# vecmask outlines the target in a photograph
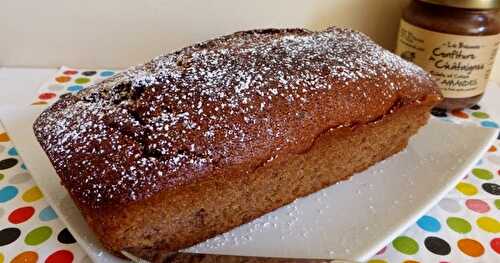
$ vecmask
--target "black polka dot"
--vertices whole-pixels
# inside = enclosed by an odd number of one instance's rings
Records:
[[[66,92],[68,93],[61,94],[60,97],[62,99],[66,97],[70,96],[73,94],[70,92]]]
[[[499,131],[497,138],[499,141],[500,139],[500,133]]]
[[[9,244],[17,240],[21,233],[21,231],[17,228],[4,228],[6,229],[0,230],[0,246],[4,246]]]
[[[482,188],[487,192],[494,195],[500,195],[500,185],[493,183],[484,183],[483,185],[482,183]]]
[[[96,74],[96,71],[86,71],[82,73],[82,75],[87,76],[92,76]]]
[[[431,111],[431,114],[437,117],[447,117],[447,114],[445,109],[435,108],[434,107]]]
[[[72,235],[68,230],[69,229],[65,228],[58,234],[57,239],[60,243],[67,244],[71,244],[76,242],[76,241]]]
[[[478,105],[476,104],[472,106],[471,105],[470,109],[475,110],[479,110],[481,107]]]
[[[431,252],[435,254],[444,256],[450,254],[451,250],[451,248],[449,244],[444,240],[438,237],[427,237],[424,242],[426,248]]]
[[[14,158],[9,158],[0,161],[0,170],[3,170],[8,169],[14,166],[18,163],[18,160]]]

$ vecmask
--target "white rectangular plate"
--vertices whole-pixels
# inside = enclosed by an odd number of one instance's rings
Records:
[[[329,187],[290,204],[229,232],[192,247],[187,251],[220,254],[284,257],[317,258],[340,258],[361,261],[366,260],[412,224],[446,194],[473,166],[497,136],[499,130],[482,128],[474,126],[460,126],[436,120],[432,120],[412,138],[406,150],[386,160],[355,176],[351,180]],[[95,262],[118,262],[123,261],[103,250],[65,190],[59,183],[59,178],[33,135],[31,125],[41,109],[32,108],[5,108],[0,111],[0,117],[26,165],[48,201],[73,234],[83,248]]]

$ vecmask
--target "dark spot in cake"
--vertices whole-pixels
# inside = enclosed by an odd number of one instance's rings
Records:
[[[304,119],[306,117],[306,113],[302,111],[298,112],[296,113],[298,114],[296,114],[299,119]]]
[[[111,93],[113,94],[112,101],[115,104],[120,104],[120,103],[129,99],[130,99],[131,95],[130,94],[131,83],[129,82],[124,82],[117,85],[113,88]]]
[[[188,154],[188,150],[186,149],[179,149],[176,151],[176,155],[179,156],[184,156]]]
[[[170,107],[166,106],[162,106],[161,108],[162,112],[168,113],[172,113],[173,111]]]
[[[100,95],[97,93],[90,93],[80,99],[85,102],[93,103],[97,102],[100,98]]]
[[[141,125],[145,125],[146,124],[145,120],[141,117],[140,113],[136,111],[130,110],[129,113],[131,118],[136,121]]]
[[[145,92],[145,86],[133,86],[131,91],[130,98],[130,99],[135,100],[139,99],[141,95]]]
[[[400,108],[405,105],[405,102],[400,98],[399,98],[395,100],[392,105],[388,112],[388,113],[392,113],[399,109]],[[380,118],[382,117],[384,116],[380,116]]]
[[[176,64],[177,66],[185,69],[190,67],[191,63],[191,57],[188,55],[184,55],[186,56],[180,56],[177,60]]]
[[[431,114],[436,117],[447,117],[447,113],[445,109],[438,108],[434,108],[431,110]]]
[[[83,74],[81,75],[88,76],[92,76],[96,74],[96,71],[85,71],[81,73]]]
[[[477,104],[476,104],[472,106],[471,105],[470,109],[475,110],[479,110],[481,107]]]
[[[203,208],[201,209],[200,209],[196,212],[195,217],[197,218],[197,222],[195,222],[201,226],[205,225],[205,219],[208,214],[204,208]]]
[[[148,147],[145,147],[144,152],[145,157],[150,157],[158,159],[161,159],[162,157],[162,155],[160,151],[156,149],[152,149]]]

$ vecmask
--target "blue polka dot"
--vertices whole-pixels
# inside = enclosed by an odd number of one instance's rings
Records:
[[[440,230],[441,226],[438,220],[433,217],[425,215],[426,216],[422,216],[417,222],[417,225],[424,230],[428,232],[437,232]]]
[[[100,74],[101,77],[108,77],[113,75],[115,73],[112,71],[102,71]]]
[[[492,128],[499,128],[499,126],[496,122],[492,121],[482,121],[481,124],[483,127]]]
[[[9,155],[14,156],[18,155],[17,150],[13,147],[9,149],[8,152]]]
[[[27,168],[25,164],[21,164],[21,166],[20,167],[25,170],[27,170]]]
[[[42,221],[47,221],[52,220],[58,217],[57,216],[57,215],[53,209],[49,206],[48,206],[41,211],[39,215],[39,219]]]
[[[12,186],[7,186],[1,189],[0,190],[0,203],[9,201],[10,200],[16,196],[18,192],[18,190],[16,187]]]
[[[483,160],[481,158],[476,164],[476,166],[478,166],[482,164]]]
[[[75,92],[79,91],[84,88],[82,87],[84,86],[78,85],[71,85],[73,86],[69,86],[67,89],[68,91]]]

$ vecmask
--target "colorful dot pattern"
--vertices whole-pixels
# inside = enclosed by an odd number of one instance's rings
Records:
[[[23,163],[16,149],[11,142],[9,136],[0,124],[0,262],[25,263],[37,262],[56,263],[82,262],[86,256],[70,232],[58,218],[56,213],[45,200],[43,194],[35,184]],[[49,82],[43,85],[33,103],[34,107],[46,107],[56,101],[62,94],[70,92],[75,93],[96,82],[114,75],[116,71],[106,70],[95,71],[91,70],[81,70],[62,68]]]
[[[500,137],[473,170],[444,198],[413,225],[376,254],[369,262],[376,263],[391,262],[498,262],[500,257],[500,155],[497,150],[500,146]],[[12,144],[0,124],[0,262],[80,262],[85,256],[68,229],[61,223],[56,214],[43,198],[43,194],[35,185]],[[51,80],[42,86],[32,105],[44,108],[56,101],[62,94],[78,92],[92,84],[116,74],[114,70],[82,70],[63,67]],[[469,109],[449,112],[438,110],[433,110],[434,117],[453,123],[471,123],[484,127],[498,127],[497,123],[492,119],[486,108],[476,105]]]
[[[498,139],[485,155],[462,181],[458,183],[454,189],[433,208],[418,220],[415,225],[409,228],[368,262],[500,262],[500,154],[498,150],[500,146],[500,134]],[[433,118],[459,124],[466,123],[471,123],[488,128],[495,128],[499,126],[483,106],[475,105],[468,109],[449,112],[437,109],[432,111]]]
[[[89,86],[90,85],[112,76],[116,73],[116,71],[110,70],[83,70],[71,69],[63,67],[53,78],[53,79],[46,83],[42,86],[35,101],[32,102],[32,105],[36,105],[44,107],[53,103],[62,95],[68,93],[75,93]]]

